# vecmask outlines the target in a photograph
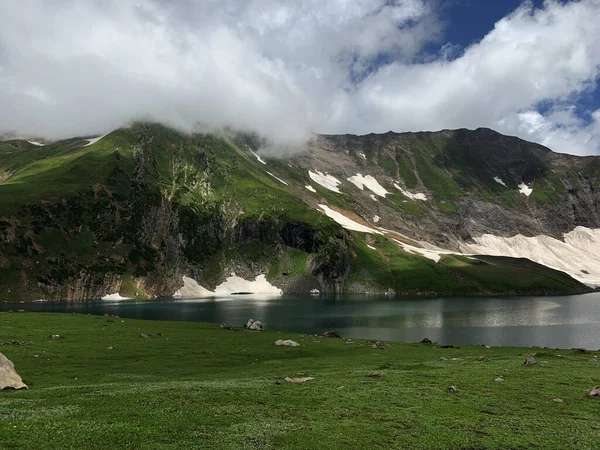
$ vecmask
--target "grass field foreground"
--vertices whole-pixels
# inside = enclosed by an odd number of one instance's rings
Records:
[[[252,449],[425,448],[429,449],[506,448],[598,448],[600,399],[587,397],[587,390],[600,383],[600,364],[595,352],[564,350],[475,346],[447,349],[438,344],[389,343],[378,348],[363,339],[348,345],[345,340],[290,333],[231,331],[206,323],[129,320],[115,317],[44,313],[0,313],[0,351],[12,361],[30,390],[0,392],[0,449],[88,448],[93,449],[177,449],[181,448]],[[276,339],[294,339],[300,347],[275,347]],[[314,380],[299,384],[285,382],[285,377],[312,376]],[[538,364],[525,366],[523,360],[533,355]],[[454,394],[447,391],[451,384],[458,389]]]

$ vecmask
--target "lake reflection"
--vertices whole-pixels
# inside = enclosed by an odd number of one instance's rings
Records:
[[[327,330],[337,329],[343,337],[378,339],[413,342],[426,337],[441,343],[517,346],[583,347],[593,349],[600,349],[600,293],[577,296],[549,297],[481,298],[400,299],[380,296],[355,296],[336,299],[325,296],[287,296],[271,298],[252,296],[239,296],[223,299],[127,301],[98,301],[83,303],[0,304],[0,311],[22,308],[33,311],[73,312],[97,314],[107,313],[129,318],[164,320],[202,321],[242,325],[250,318],[259,319],[272,329],[319,334]]]

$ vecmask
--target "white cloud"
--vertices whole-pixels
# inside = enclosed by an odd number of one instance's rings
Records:
[[[541,10],[526,3],[501,21],[479,42],[461,52],[454,43],[444,43],[442,21],[430,0],[204,0],[160,1],[109,0],[101,2],[81,2],[74,0],[0,0],[0,123],[0,129],[49,138],[102,133],[133,119],[146,118],[161,121],[189,130],[199,123],[209,126],[229,125],[266,134],[277,141],[299,141],[313,132],[336,133],[360,133],[486,126],[549,145],[555,150],[579,153],[599,153],[599,112],[589,124],[578,120],[573,108],[579,97],[589,94],[600,73],[600,47],[596,44],[600,0],[569,2],[547,1]],[[431,42],[439,43],[439,58],[421,58],[421,51]],[[540,101],[556,105],[549,112],[539,113]],[[392,62],[378,67],[381,60]]]

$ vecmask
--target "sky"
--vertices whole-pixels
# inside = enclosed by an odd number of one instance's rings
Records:
[[[600,154],[600,49],[597,25],[600,21],[600,0],[275,0],[0,0],[0,132],[51,139],[102,134],[135,120],[156,120],[188,132],[227,127],[261,133],[270,139],[274,148],[304,141],[314,133],[347,133],[358,134],[487,127],[545,145],[556,151],[582,155]]]

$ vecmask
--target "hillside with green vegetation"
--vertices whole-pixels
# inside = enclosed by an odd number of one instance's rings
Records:
[[[406,248],[406,244],[421,248],[424,241],[456,251],[458,242],[482,230],[502,233],[539,231],[554,235],[575,225],[600,226],[592,211],[598,194],[587,199],[588,191],[599,183],[597,159],[557,159],[547,149],[488,131],[371,135],[365,137],[320,136],[308,143],[306,152],[283,158],[256,155],[261,141],[252,135],[239,133],[187,134],[156,124],[141,123],[114,131],[99,139],[74,138],[38,146],[22,140],[0,142],[0,300],[91,299],[117,292],[128,297],[171,296],[182,287],[184,275],[212,290],[232,273],[249,280],[261,274],[284,292],[308,292],[314,288],[326,293],[363,292],[427,295],[520,294],[582,293],[589,289],[564,273],[521,259],[443,255],[438,262]],[[373,175],[390,194],[378,199],[345,179],[359,172]],[[323,213],[319,205],[326,204],[346,217],[382,231],[371,233],[349,231]],[[310,171],[328,172],[343,181],[337,193],[311,180]],[[535,187],[531,198],[524,198],[512,186],[520,176]],[[557,212],[557,208],[570,207],[563,196],[581,196],[581,208],[572,207],[570,216]],[[409,199],[394,186],[399,183],[408,190],[427,193],[427,201]],[[491,160],[480,151],[485,145],[493,147]],[[494,176],[505,177],[508,188],[493,181]],[[579,179],[581,190],[570,187],[571,179]],[[513,155],[515,145],[523,151],[520,157]],[[498,211],[510,219],[498,221]]]
[[[597,421],[599,399],[586,395],[598,382],[595,351],[473,346],[443,349],[441,345],[352,341],[288,333],[220,329],[218,325],[188,322],[145,321],[71,314],[25,313],[0,313],[0,349],[13,363],[30,390],[0,391],[0,448],[7,449],[75,448],[104,449],[140,448],[281,449],[398,448],[402,449],[527,448],[597,448],[600,427]],[[294,339],[299,347],[274,346],[277,339]],[[303,383],[289,383],[285,378],[313,378]],[[524,365],[525,358],[535,358],[536,364]]]

